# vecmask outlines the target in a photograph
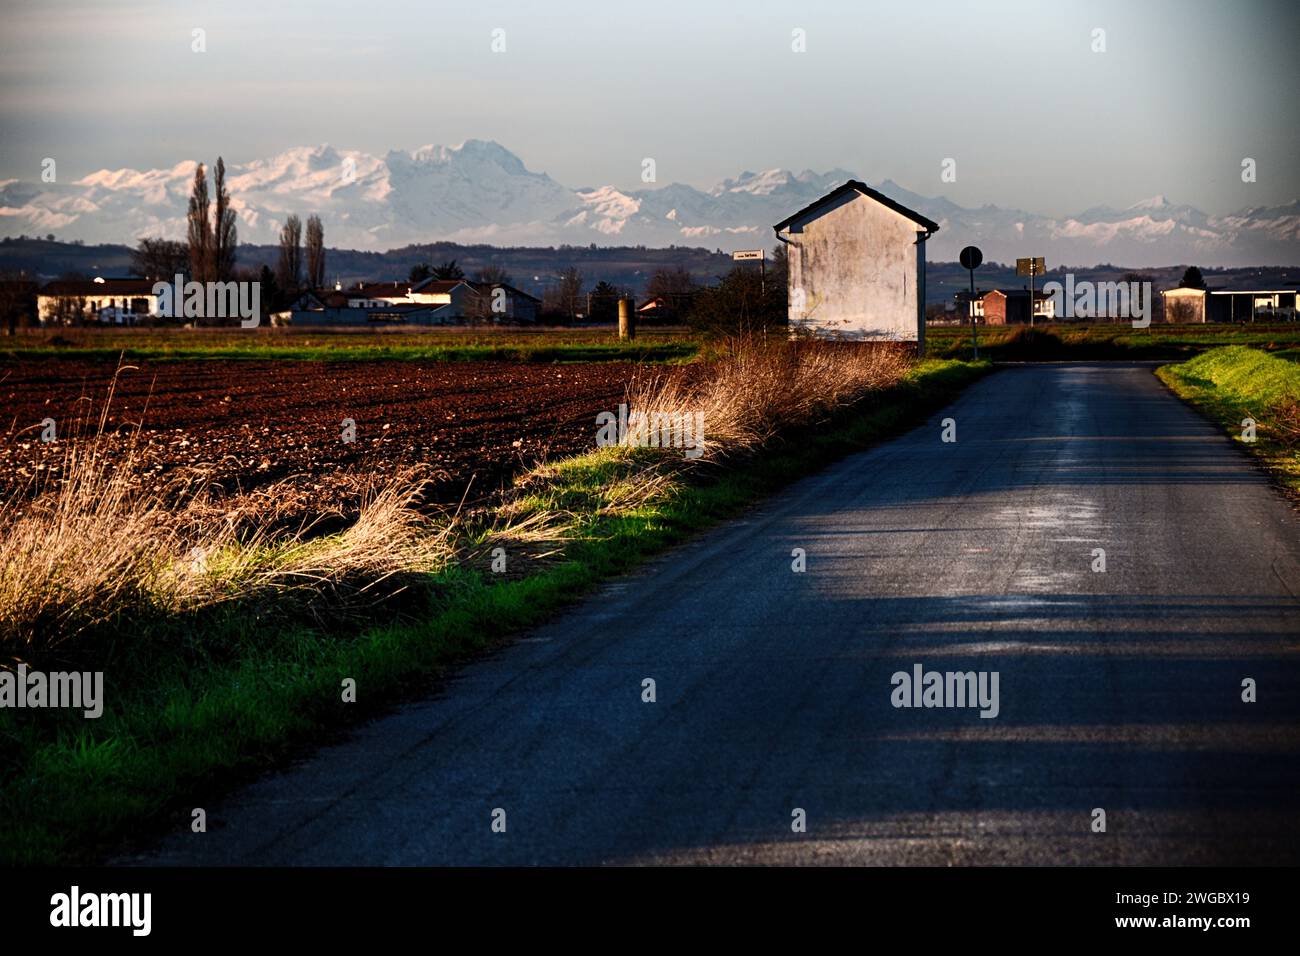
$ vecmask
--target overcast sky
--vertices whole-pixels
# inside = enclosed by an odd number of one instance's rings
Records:
[[[496,140],[565,185],[640,188],[641,160],[655,158],[659,184],[677,181],[705,187],[744,170],[844,168],[875,183],[889,177],[909,189],[971,206],[992,203],[1059,217],[1101,204],[1121,207],[1159,193],[1215,214],[1299,197],[1300,5],[1292,1],[1123,0],[1119,2],[708,2],[441,2],[390,0],[149,0],[4,0],[0,38],[0,177],[38,181],[42,157],[56,157],[60,180],[107,167],[151,168],[222,154],[230,164],[266,156],[292,146],[323,143],[375,153],[481,138]],[[1258,161],[1257,183],[1241,183],[1242,158]],[[943,159],[956,159],[956,182],[940,181]],[[206,53],[191,52],[194,28],[206,30]],[[806,53],[791,50],[794,29],[806,30]],[[492,30],[504,29],[505,53],[492,52]],[[1093,52],[1095,28],[1105,30],[1105,52]]]

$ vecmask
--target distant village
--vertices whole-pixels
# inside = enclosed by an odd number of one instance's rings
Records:
[[[1103,292],[1101,304],[1074,297],[1075,276],[1040,272],[1036,283],[986,285],[977,274],[945,270],[939,287],[956,289],[937,302],[927,283],[926,241],[941,226],[861,182],[849,181],[773,226],[776,246],[737,253],[728,273],[704,278],[681,266],[657,268],[637,294],[602,279],[588,290],[583,274],[573,265],[556,272],[540,298],[518,287],[502,265],[492,264],[468,278],[455,262],[412,267],[407,276],[327,284],[323,225],[316,215],[307,220],[305,249],[301,222],[293,214],[285,219],[276,267],[238,267],[235,223],[220,158],[215,167],[216,209],[211,217],[203,165],[199,165],[190,204],[188,242],[146,237],[132,253],[132,275],[68,275],[43,283],[23,274],[0,274],[0,311],[11,334],[17,327],[231,325],[229,312],[180,311],[159,287],[172,281],[218,287],[257,286],[258,316],[244,326],[363,328],[367,327],[608,324],[629,312],[642,325],[684,324],[702,328],[784,328],[822,338],[918,340],[927,325],[959,324],[1002,325],[1125,319],[1129,304],[1137,304],[1148,321],[1175,323],[1295,321],[1300,282],[1272,277],[1225,286],[1210,285],[1195,266],[1185,268],[1178,282],[1156,290],[1147,273],[1125,273],[1111,281],[1078,283]],[[1112,309],[1116,293],[1123,293],[1124,312]]]

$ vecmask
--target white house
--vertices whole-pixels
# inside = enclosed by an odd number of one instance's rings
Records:
[[[110,278],[96,277],[92,279],[56,280],[39,289],[37,299],[38,317],[41,324],[69,324],[89,321],[110,324],[133,324],[138,320],[158,313],[158,296],[153,293],[153,281],[137,278]]]
[[[777,238],[788,246],[788,317],[792,334],[803,332],[822,338],[868,341],[912,341],[924,344],[925,242],[940,225],[858,181],[851,180],[774,226]]]
[[[467,322],[493,322],[530,323],[536,320],[540,300],[505,283],[489,284],[462,279],[452,280],[427,279],[416,283],[396,281],[360,284],[353,289],[309,292],[302,296],[286,310],[272,314],[274,324],[313,325],[366,325],[378,323],[398,324],[441,325]]]
[[[487,283],[470,280],[446,280],[428,279],[411,287],[408,300],[416,304],[449,305],[451,314],[461,318],[488,319],[498,322],[535,322],[541,300],[506,283]]]

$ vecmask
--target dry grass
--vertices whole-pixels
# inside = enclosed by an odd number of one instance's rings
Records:
[[[312,617],[353,615],[404,590],[410,576],[443,568],[453,555],[450,526],[432,523],[416,509],[420,486],[414,483],[378,491],[362,503],[356,520],[340,533],[317,536],[309,523],[287,536],[234,520],[198,521],[188,509],[174,510],[155,496],[133,493],[128,471],[120,467],[108,475],[86,467],[54,494],[39,497],[18,515],[0,514],[0,643],[12,656],[41,652],[115,620],[193,612],[236,601],[265,607],[288,604]],[[195,500],[196,509],[211,513],[211,504]]]
[[[499,521],[514,522],[537,519],[550,531],[638,510],[679,488],[693,469],[756,452],[778,435],[825,422],[834,412],[901,381],[913,362],[909,354],[895,348],[853,344],[767,342],[734,339],[703,375],[664,374],[636,381],[627,394],[628,419],[638,419],[645,426],[639,433],[630,420],[624,443],[559,463],[540,465],[518,479],[493,512]],[[644,447],[650,434],[664,435],[649,422],[691,422],[703,427],[686,444],[693,447],[697,438],[701,455],[688,456],[683,447]]]
[[[104,430],[113,395],[111,386],[96,430],[89,436],[66,442],[60,479],[0,504],[0,644],[9,658],[47,651],[109,622],[192,612],[236,601],[269,604],[287,601],[311,615],[353,613],[402,590],[408,576],[442,568],[452,559],[451,527],[423,516],[418,509],[423,483],[409,475],[387,489],[362,489],[355,517],[339,534],[321,534],[318,528],[322,515],[284,531],[284,503],[273,487],[260,493],[266,507],[259,511],[246,500],[226,503],[212,500],[199,484],[144,490],[133,437],[114,464],[102,448],[113,436]]]
[[[735,340],[707,378],[694,383],[682,377],[662,377],[637,384],[628,397],[629,408],[649,416],[700,415],[703,425],[703,459],[754,450],[782,431],[816,424],[870,392],[899,382],[911,360],[898,349],[857,344],[789,342],[765,343],[755,340]]]
[[[1269,421],[1271,430],[1282,445],[1288,449],[1295,448],[1300,442],[1300,400],[1293,397],[1285,397],[1274,404],[1270,410]]]
[[[342,530],[324,534],[320,522],[340,518],[336,514],[286,520],[285,504],[274,488],[262,490],[256,501],[213,499],[198,485],[145,490],[133,444],[113,463],[101,450],[111,388],[95,435],[68,444],[58,482],[0,504],[0,648],[8,658],[22,658],[48,651],[105,625],[194,612],[237,602],[254,606],[260,614],[278,611],[311,617],[356,614],[401,593],[413,577],[482,558],[497,545],[537,558],[560,552],[579,524],[631,511],[672,491],[690,466],[752,452],[782,431],[816,424],[850,403],[901,380],[910,360],[895,350],[850,345],[736,342],[703,376],[669,375],[643,381],[627,395],[630,408],[649,415],[689,416],[703,422],[702,456],[688,459],[679,448],[604,448],[591,456],[536,468],[489,508],[431,518],[419,506],[424,483],[416,472],[380,489],[367,489]]]

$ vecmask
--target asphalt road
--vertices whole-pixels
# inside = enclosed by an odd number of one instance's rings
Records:
[[[179,832],[139,862],[195,864],[573,864],[664,862],[898,864],[1300,863],[1300,519],[1239,449],[1163,389],[1146,364],[1059,364],[1007,368],[985,379],[924,426],[790,487],[750,514],[675,550],[498,654],[464,668],[439,695],[369,724],[339,744],[208,807],[208,833]],[[998,673],[998,715],[987,719],[970,707],[893,707],[893,673],[925,670]],[[955,419],[957,442],[941,442],[942,418]],[[1243,678],[1257,680],[1257,702],[1241,701]],[[806,550],[806,571],[792,571],[793,548]],[[1106,811],[1106,832],[1093,832],[1095,807]],[[655,680],[656,701],[643,702],[644,679]],[[493,832],[494,809],[505,810],[505,832]],[[1094,571],[1096,548],[1105,549],[1106,571]],[[806,832],[793,832],[797,808],[804,811]]]

